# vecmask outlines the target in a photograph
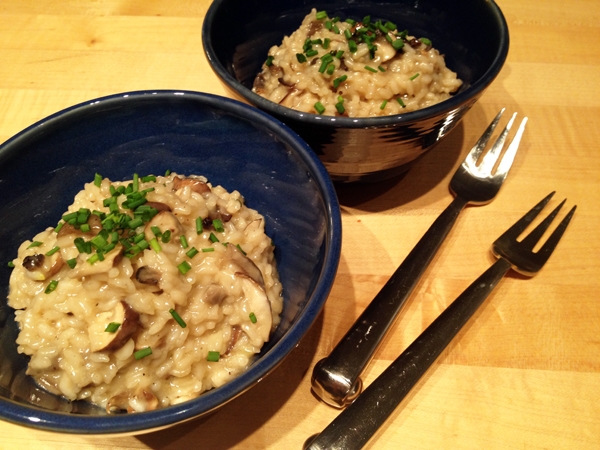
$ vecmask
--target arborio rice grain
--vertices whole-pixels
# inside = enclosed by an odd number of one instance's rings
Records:
[[[14,308],[20,331],[17,341],[18,351],[31,357],[27,372],[43,387],[70,400],[86,399],[112,412],[138,412],[180,403],[227,382],[245,371],[277,325],[282,307],[281,288],[274,259],[272,240],[264,232],[264,218],[256,211],[245,206],[243,197],[236,190],[230,193],[200,177],[171,175],[163,177],[136,178],[127,182],[114,182],[98,176],[78,194],[57,228],[48,228],[20,246],[10,280],[9,305]]]
[[[284,37],[282,44],[271,48],[263,68],[254,81],[254,92],[276,103],[301,111],[329,115],[356,117],[366,117],[398,114],[424,108],[449,98],[462,84],[456,73],[446,67],[444,59],[427,38],[416,38],[401,30],[393,23],[381,21],[371,22],[370,17],[363,18],[362,22],[346,21],[328,17],[326,13],[313,10],[304,19],[299,29],[289,36]]]

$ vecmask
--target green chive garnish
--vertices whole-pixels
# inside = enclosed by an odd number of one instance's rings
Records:
[[[314,105],[315,110],[319,113],[317,114],[323,114],[324,110],[325,112],[325,107],[323,106],[321,102],[316,102]]]
[[[267,61],[266,59],[265,64],[268,68],[269,67],[272,65],[274,57],[272,56],[268,56]]]
[[[256,316],[252,311],[249,315],[250,320],[254,325],[257,321],[257,320]]]
[[[364,66],[365,69],[371,72],[376,73],[377,73],[377,69],[374,68],[369,66]]]
[[[214,219],[212,222],[214,229],[218,232],[225,232],[222,220],[218,219]]]
[[[59,280],[52,280],[48,285],[45,290],[45,293],[48,294],[54,291],[57,287],[59,282],[57,281]]]
[[[198,235],[202,233],[203,231],[203,226],[202,219],[201,217],[197,217],[195,221],[196,232]]]
[[[301,54],[302,53],[297,53],[296,56],[298,62],[301,63],[305,63],[307,61],[305,55]]]
[[[119,328],[121,325],[120,323],[114,322],[110,322],[106,327],[104,331],[107,332],[111,333],[115,333]]]
[[[209,240],[214,243],[219,242],[220,242],[218,238],[211,232],[209,236]]]
[[[152,354],[152,350],[149,346],[145,348],[138,351],[134,352],[134,358],[137,360],[139,360],[148,356]]]
[[[404,108],[406,107],[406,106],[402,99],[401,98],[397,98],[398,103]]]
[[[209,351],[207,357],[207,361],[212,362],[218,362],[220,358],[220,353],[217,351]]]
[[[310,49],[305,52],[306,57],[312,57],[318,55],[318,51],[314,49]]]
[[[357,45],[355,41],[351,40],[349,40],[348,43],[349,50],[353,53],[355,53],[357,50]]]
[[[95,174],[94,180],[94,184],[96,187],[100,187],[102,182],[102,176],[100,174],[96,173]]]
[[[171,237],[171,230],[166,230],[162,235],[161,240],[163,243],[167,243],[170,241]]]
[[[316,13],[316,19],[318,20],[322,20],[326,18],[327,18],[327,12],[325,11],[320,11]]]
[[[328,49],[330,44],[330,40],[329,38],[325,38],[322,45],[323,49]]]
[[[197,254],[200,252],[194,247],[193,247],[188,251],[187,250],[186,255],[191,259]]]
[[[181,247],[185,249],[189,247],[189,245],[187,239],[185,235],[181,235],[180,238]]]
[[[66,261],[66,262],[69,267],[69,268],[73,269],[76,265],[77,261],[76,258],[73,258]]]
[[[39,241],[34,241],[27,247],[28,249],[31,248],[38,247],[42,245],[43,243]]]
[[[202,248],[202,252],[206,253],[207,252],[214,252],[215,249],[212,247],[208,247],[206,248]]]
[[[380,106],[380,110],[383,110],[387,104],[387,100],[384,100]]]
[[[404,47],[404,43],[402,39],[397,39],[392,42],[392,45],[395,50],[399,50],[403,48]]]
[[[419,75],[419,73],[417,73],[411,77],[410,78],[411,81],[416,79]]]
[[[335,89],[338,89],[339,85],[348,79],[347,75],[344,75],[340,77],[333,80],[333,85]]]
[[[379,71],[384,72],[387,70],[382,66],[380,65],[379,64],[378,69]]]
[[[155,238],[154,238],[150,240],[150,246],[156,253],[160,253],[162,250],[162,249],[157,239]]]
[[[191,270],[191,265],[186,261],[184,261],[177,266],[180,273],[185,274],[190,270]]]
[[[170,309],[169,311],[172,316],[175,320],[182,328],[186,328],[186,323],[174,309]]]
[[[52,248],[52,249],[45,253],[45,256],[50,256],[54,254],[55,253],[60,250],[60,247],[56,246]]]
[[[423,38],[419,38],[419,41],[425,45],[427,46],[431,46],[432,44],[431,40],[430,40],[427,38],[421,37]]]
[[[14,268],[15,266],[14,262],[13,261],[9,261],[7,264],[9,268]]]

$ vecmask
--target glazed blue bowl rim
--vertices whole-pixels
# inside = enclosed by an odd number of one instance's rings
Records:
[[[50,431],[92,435],[131,434],[158,430],[209,413],[248,390],[276,368],[295,347],[316,320],[328,296],[336,274],[341,251],[341,213],[334,187],[325,168],[311,149],[298,135],[278,120],[255,108],[235,100],[208,93],[185,90],[143,90],[114,94],[80,103],[57,112],[29,126],[0,145],[0,155],[18,150],[19,143],[42,127],[60,126],[61,121],[67,121],[74,116],[115,103],[136,101],[150,95],[167,100],[175,96],[185,96],[210,107],[228,112],[235,116],[263,126],[294,149],[299,157],[308,167],[323,196],[328,212],[326,239],[327,247],[324,253],[323,271],[301,315],[276,344],[243,374],[220,388],[206,392],[196,399],[158,410],[134,414],[89,416],[40,409],[0,397],[0,418],[13,423]]]
[[[423,109],[396,115],[362,118],[357,118],[326,116],[301,112],[282,106],[254,93],[233,77],[220,63],[214,48],[211,36],[214,19],[219,9],[227,0],[214,0],[211,4],[203,21],[202,38],[205,53],[211,67],[222,80],[238,94],[251,103],[276,116],[298,122],[304,122],[308,125],[323,126],[337,128],[376,128],[390,126],[396,126],[402,123],[416,122],[441,115],[460,107],[470,98],[475,98],[489,86],[501,70],[507,57],[509,48],[509,32],[506,20],[499,6],[493,1],[487,1],[498,25],[500,33],[500,39],[496,54],[491,65],[479,79],[466,89],[444,101]]]

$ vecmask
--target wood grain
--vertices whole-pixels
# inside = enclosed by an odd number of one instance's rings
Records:
[[[0,449],[124,450],[129,449],[261,449],[300,448],[307,438],[323,429],[339,412],[317,401],[310,391],[310,374],[316,361],[326,356],[452,197],[447,187],[451,174],[500,106],[529,117],[530,121],[510,176],[497,199],[485,207],[468,207],[424,276],[364,376],[367,385],[476,277],[493,261],[488,246],[507,226],[551,190],[579,205],[574,221],[546,268],[532,280],[509,275],[367,446],[373,449],[600,449],[600,305],[597,294],[600,287],[600,51],[600,3],[595,0],[529,2],[499,0],[511,31],[511,50],[502,72],[459,126],[404,177],[365,188],[346,186],[338,188],[344,227],[342,256],[336,281],[323,314],[291,356],[264,381],[211,416],[147,435],[103,438],[65,435],[26,429],[0,421]],[[93,98],[127,90],[174,88],[229,95],[210,69],[202,50],[201,27],[210,0],[186,1],[98,0],[89,2],[48,0],[35,2],[1,0],[0,11],[0,143],[50,113]]]

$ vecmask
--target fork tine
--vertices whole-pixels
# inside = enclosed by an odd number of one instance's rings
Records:
[[[502,238],[504,238],[516,240],[521,234],[532,222],[539,214],[542,210],[548,203],[555,193],[555,191],[553,191],[535,206],[513,225],[504,233],[503,232]]]
[[[535,229],[530,232],[521,242],[524,247],[531,251],[538,242],[554,220],[554,219],[566,201],[565,199],[542,221],[537,225]]]
[[[494,143],[490,151],[484,156],[479,168],[482,172],[486,172],[491,174],[493,168],[500,155],[502,149],[506,140],[508,133],[516,117],[517,113],[513,113],[513,114],[505,127],[502,131],[499,136]]]
[[[468,157],[472,165],[475,166],[481,155],[490,138],[498,123],[502,115],[506,108],[502,108],[492,122],[488,126],[484,133],[481,136],[472,149],[469,153]]]
[[[522,121],[511,143],[505,153],[499,164],[494,176],[499,177],[506,178],[507,175],[513,162],[520,144],[521,138],[524,132],[525,128],[528,119],[526,116]]]
[[[572,218],[576,209],[576,205],[571,208],[571,209],[563,219],[548,239],[540,249],[537,253],[540,263],[545,263],[556,247]]]

